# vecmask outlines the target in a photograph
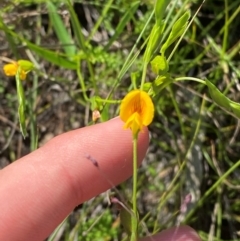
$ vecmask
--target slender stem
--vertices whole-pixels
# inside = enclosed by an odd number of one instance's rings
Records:
[[[78,59],[77,74],[80,84],[83,94],[84,99],[85,101],[89,101],[89,99],[86,93],[86,87],[84,81],[84,80],[80,71],[81,64],[80,63],[81,59]]]
[[[90,74],[91,80],[93,84],[93,87],[96,95],[98,95],[98,89],[96,83],[96,79],[94,73],[93,67],[90,61],[88,60],[90,59],[87,59],[87,63],[89,72]]]
[[[137,165],[138,161],[137,152],[137,147],[138,133],[137,133],[133,135],[133,188],[132,199],[132,203],[133,207],[132,207],[134,215],[131,220],[132,220],[131,227],[132,227],[131,240],[132,241],[136,241],[137,239],[137,227],[138,223],[137,216],[138,218],[137,209]]]
[[[214,190],[218,188],[225,179],[235,170],[240,166],[240,160],[238,160],[235,164],[228,169],[228,171],[227,171],[212,185],[211,186],[198,201],[198,208],[200,208],[203,204],[205,200],[206,199],[211,195]],[[193,215],[196,210],[196,208],[189,210],[189,212],[185,217],[184,223],[187,223],[189,220]]]
[[[206,82],[203,80],[198,78],[192,77],[179,77],[174,79],[175,81],[190,80],[198,82],[203,84],[206,85]]]
[[[226,51],[227,47],[227,42],[229,34],[228,29],[229,31],[229,25],[228,27],[227,23],[229,19],[228,6],[228,1],[226,0],[224,1],[225,5],[225,22],[224,33],[223,38],[222,51],[223,53],[222,54],[224,55]]]
[[[133,64],[135,59],[137,58],[140,53],[140,51],[136,51],[135,55],[134,53],[138,45],[141,40],[143,35],[148,27],[151,20],[154,15],[154,11],[152,11],[152,12],[138,37],[135,43],[127,57],[127,58],[124,63],[124,64],[118,74],[111,90],[109,93],[107,98],[110,98],[112,94],[120,83],[122,78],[127,71],[132,65]],[[141,44],[140,50],[142,50],[146,45],[147,41],[146,39],[142,45]]]
[[[140,89],[143,90],[143,86],[145,82],[146,77],[147,67],[148,63],[146,62],[144,62],[142,76],[141,82],[141,86]]]
[[[170,95],[170,96],[172,100],[173,105],[176,111],[176,112],[180,126],[181,130],[184,140],[185,142],[186,140],[186,135],[187,137],[186,132],[184,126],[182,115],[180,109],[176,100],[173,93],[171,86],[170,86],[166,89],[169,91]]]
[[[120,104],[122,100],[117,100],[103,99],[98,98],[97,101],[98,102],[104,103],[115,104]]]
[[[93,27],[91,32],[88,37],[87,42],[88,44],[89,42],[92,38],[96,32],[100,25],[101,25],[109,10],[112,6],[113,2],[113,0],[109,0],[106,4],[101,14],[96,23]]]

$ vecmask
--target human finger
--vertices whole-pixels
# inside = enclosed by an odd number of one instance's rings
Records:
[[[45,145],[32,153],[22,158],[0,171],[0,206],[1,212],[0,233],[0,240],[42,240],[47,237],[60,222],[79,204],[91,198],[108,189],[113,185],[117,185],[132,175],[132,133],[128,130],[123,130],[123,124],[119,118],[107,122],[76,130],[60,135],[54,138]],[[139,162],[143,159],[148,146],[148,132],[146,128],[139,136],[138,149]],[[92,158],[97,162],[94,164],[90,159]]]

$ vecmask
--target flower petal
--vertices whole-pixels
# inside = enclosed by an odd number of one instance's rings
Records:
[[[124,128],[130,128],[134,134],[138,132],[140,130],[142,130],[143,126],[148,126],[152,121],[154,114],[154,106],[152,101],[150,97],[146,92],[139,90],[133,90],[126,95],[122,101],[120,108],[120,117],[125,123]]]
[[[132,130],[133,134],[135,134],[144,127],[142,126],[144,125],[142,125],[140,116],[136,111],[127,121],[124,126],[124,129],[126,129],[130,128]]]
[[[21,70],[20,74],[20,78],[21,80],[25,80],[27,75],[27,73],[23,70]]]
[[[4,65],[3,70],[6,76],[15,76],[17,72],[18,67],[17,64],[12,63]]]

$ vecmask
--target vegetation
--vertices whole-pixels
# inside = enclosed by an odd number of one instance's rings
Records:
[[[185,0],[158,1],[148,0],[136,1],[118,0],[66,1],[30,0],[6,0],[0,2],[0,38],[1,66],[13,61],[27,60],[34,64],[34,68],[27,62],[16,62],[21,69],[14,71],[17,78],[6,76],[2,70],[0,78],[0,166],[4,167],[20,157],[36,149],[54,136],[70,130],[104,121],[119,115],[119,105],[124,96],[133,89],[141,89],[147,92],[153,100],[155,109],[154,119],[149,127],[151,134],[151,141],[148,154],[138,173],[137,194],[140,223],[140,237],[176,225],[185,223],[197,230],[202,240],[238,240],[240,227],[240,204],[239,200],[240,180],[240,139],[239,135],[240,101],[239,89],[240,69],[240,41],[239,37],[240,7],[240,0],[213,1]],[[126,231],[121,224],[115,205],[108,205],[108,194],[103,194],[81,205],[61,224],[64,229],[61,240],[72,240],[77,237],[81,240],[125,240]],[[113,190],[111,195],[119,195],[125,199],[120,201],[126,203],[131,200],[132,190],[132,179]],[[102,114],[99,120],[92,119],[93,110]]]

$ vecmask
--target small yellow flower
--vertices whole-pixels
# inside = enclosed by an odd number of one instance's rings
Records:
[[[19,60],[18,62],[14,61],[11,63],[4,65],[3,70],[6,76],[16,76],[18,71],[19,69],[20,71],[20,79],[25,81],[27,73],[33,69],[33,65],[30,61],[24,60]]]
[[[124,126],[124,130],[130,128],[132,131],[134,135],[138,133],[138,131],[142,130],[144,126],[148,126],[152,121],[154,116],[154,106],[152,101],[150,97],[146,92],[139,90],[134,90],[130,92],[124,97],[124,98],[121,103],[120,110],[120,117],[123,122],[125,122]]]

